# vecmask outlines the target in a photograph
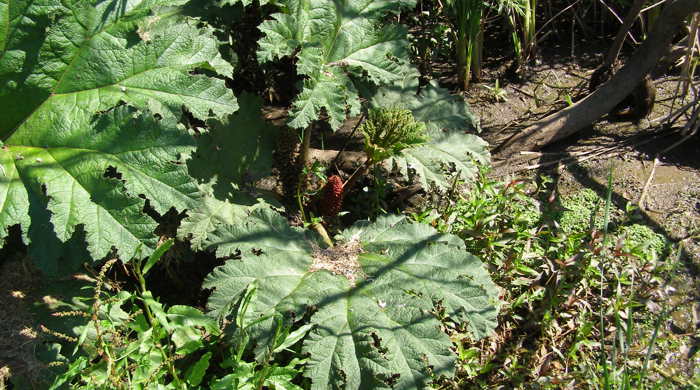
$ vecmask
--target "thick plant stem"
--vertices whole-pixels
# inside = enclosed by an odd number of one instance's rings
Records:
[[[482,9],[483,5],[482,0],[451,0],[450,4],[453,13],[456,38],[456,44],[457,70],[460,87],[465,90],[468,88],[472,71],[472,62],[480,60],[478,52],[478,41],[481,28]],[[476,69],[480,71],[480,66],[476,65]]]
[[[470,78],[471,59],[468,54],[468,38],[466,33],[460,33],[458,37],[456,46],[457,54],[458,79],[460,84],[460,87],[464,90],[468,89]]]
[[[519,3],[523,11],[522,15],[515,12],[512,8],[507,11],[507,18],[511,32],[511,38],[514,46],[515,58],[518,66],[523,66],[534,57],[536,44],[536,14],[537,0],[520,0]]]
[[[511,37],[514,47],[515,58],[519,65],[521,65],[523,61],[523,53],[522,44],[517,26],[516,14],[511,13],[508,15],[508,19],[511,30]]]
[[[331,249],[334,245],[333,242],[322,223],[312,223],[311,228],[315,230],[319,235],[327,246]]]
[[[479,29],[475,39],[474,47],[472,52],[471,59],[471,72],[477,82],[481,80],[482,68],[483,47],[484,33],[483,26],[479,23]]]
[[[481,65],[479,62],[481,58],[480,48],[481,44],[479,40],[482,33],[482,4],[480,0],[471,3],[471,8],[469,13],[468,26],[469,36],[468,53],[470,68],[469,72],[466,76],[470,77],[472,72],[474,72],[477,79],[480,77]]]
[[[523,60],[526,61],[532,59],[535,53],[536,39],[536,29],[535,31],[536,23],[536,12],[537,0],[526,0],[523,28],[525,51]]]

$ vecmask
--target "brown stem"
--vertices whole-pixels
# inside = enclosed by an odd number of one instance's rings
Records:
[[[627,64],[606,83],[578,103],[544,118],[519,133],[498,148],[498,153],[503,157],[511,157],[523,150],[537,150],[550,143],[569,136],[589,125],[606,113],[610,112],[613,107],[632,91],[639,83],[655,66],[659,58],[666,53],[670,44],[680,25],[688,15],[700,11],[700,3],[696,0],[675,0],[666,6],[659,20],[655,25],[654,29]]]
[[[602,65],[604,67],[610,67],[615,63],[623,45],[626,37],[634,22],[638,16],[646,0],[635,0],[635,1],[624,20],[618,31],[612,46],[611,46],[607,55]]]

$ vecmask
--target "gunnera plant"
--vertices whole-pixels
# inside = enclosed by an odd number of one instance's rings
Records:
[[[285,217],[270,208],[260,208],[230,225],[222,224],[206,238],[204,245],[221,258],[238,255],[240,259],[225,262],[206,277],[203,287],[213,290],[207,304],[209,314],[223,322],[228,318],[247,289],[255,288],[258,292],[247,304],[246,322],[252,324],[249,335],[258,347],[252,352],[262,357],[274,336],[275,317],[284,318],[286,323],[313,328],[302,341],[302,353],[309,355],[304,374],[311,382],[311,390],[332,389],[427,389],[432,378],[453,376],[457,365],[452,342],[443,330],[441,320],[435,314],[438,307],[450,321],[466,325],[471,336],[476,339],[490,335],[496,326],[499,307],[498,291],[481,260],[467,252],[464,242],[457,236],[439,233],[429,225],[412,223],[406,216],[382,215],[375,222],[360,221],[336,235],[333,248],[321,249],[318,239],[301,228],[289,226]]]

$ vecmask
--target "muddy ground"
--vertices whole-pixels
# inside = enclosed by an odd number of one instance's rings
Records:
[[[629,202],[637,203],[651,172],[655,156],[684,137],[678,132],[685,121],[680,120],[670,129],[664,127],[663,122],[673,106],[677,109],[694,98],[690,95],[683,101],[674,99],[678,81],[677,76],[666,76],[656,80],[657,102],[651,115],[639,123],[608,121],[605,117],[583,132],[546,148],[525,163],[527,169],[519,169],[509,162],[496,161],[495,175],[516,171],[523,175],[542,174],[559,175],[559,191],[564,195],[583,186],[596,189],[606,187],[610,165],[614,170],[614,201],[622,209]],[[499,82],[508,101],[496,102],[491,91],[483,86],[494,87],[496,74],[487,71],[479,89],[476,85],[467,95],[472,110],[479,116],[483,129],[482,135],[494,148],[515,133],[549,113],[565,107],[567,97],[576,96],[587,88],[588,78],[594,69],[591,65],[580,65],[574,61],[562,64],[555,61],[534,65],[527,73],[530,77],[520,82]],[[645,196],[644,215],[662,232],[675,240],[687,239],[698,233],[700,218],[700,138],[695,136],[669,151],[658,156],[660,161]],[[689,252],[697,261],[700,254],[695,247]]]
[[[603,196],[606,192],[611,166],[613,170],[613,203],[624,211],[629,204],[640,207],[635,213],[647,224],[685,248],[681,269],[668,286],[670,304],[677,308],[662,331],[687,336],[676,353],[666,357],[691,376],[700,372],[700,340],[698,336],[700,329],[700,136],[696,135],[669,151],[663,150],[683,139],[678,130],[686,123],[684,117],[669,128],[664,126],[664,120],[671,111],[698,97],[691,93],[684,101],[676,100],[679,76],[667,75],[654,81],[657,91],[656,105],[650,116],[637,124],[629,122],[614,122],[603,118],[581,133],[547,147],[538,154],[524,155],[533,157],[516,165],[508,161],[496,161],[492,175],[499,177],[506,175],[531,178],[544,174],[555,178],[556,191],[562,196],[589,187]],[[597,63],[594,59],[605,51],[594,47],[573,57],[543,54],[521,80],[508,80],[498,59],[491,59],[491,66],[485,69],[482,80],[465,94],[473,110],[480,119],[484,137],[493,148],[514,134],[552,112],[565,107],[568,100],[586,92],[589,78]],[[659,160],[654,175],[650,178],[656,156]],[[450,84],[449,73],[445,72],[444,83]],[[643,204],[638,202],[646,186]],[[500,91],[494,90],[498,78]]]

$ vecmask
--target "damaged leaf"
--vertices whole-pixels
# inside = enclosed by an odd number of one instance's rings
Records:
[[[203,287],[214,289],[207,306],[212,315],[225,316],[250,283],[255,283],[259,292],[251,303],[248,315],[252,318],[266,318],[278,313],[298,318],[311,307],[316,311],[309,321],[316,326],[304,343],[303,350],[310,354],[306,375],[311,380],[313,389],[356,389],[425,388],[430,378],[429,372],[449,376],[454,373],[455,357],[450,348],[452,344],[432,311],[438,301],[449,316],[468,324],[474,337],[480,338],[490,334],[495,326],[498,307],[497,290],[480,260],[466,252],[459,237],[437,233],[431,226],[411,223],[405,217],[391,216],[380,217],[376,223],[359,223],[343,232],[333,249],[323,250],[300,229],[289,227],[285,219],[270,209],[258,209],[234,225],[221,227],[207,242],[221,257],[239,251],[241,259],[228,261],[207,277]],[[264,339],[269,323],[262,321],[258,335]]]

